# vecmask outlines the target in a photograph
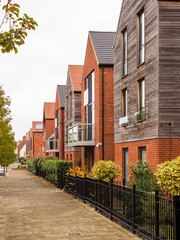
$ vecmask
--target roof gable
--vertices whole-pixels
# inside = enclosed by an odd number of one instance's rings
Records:
[[[73,90],[76,91],[81,91],[81,82],[83,71],[83,65],[69,65],[69,71],[72,83]]]
[[[97,60],[99,65],[113,65],[114,63],[114,52],[113,47],[115,35],[115,32],[100,32],[90,31],[89,34],[94,50]]]
[[[60,107],[63,108],[65,107],[65,99],[66,85],[57,85],[58,94],[59,98]]]
[[[44,113],[45,119],[54,119],[55,109],[55,103],[53,102],[45,102],[44,105]]]

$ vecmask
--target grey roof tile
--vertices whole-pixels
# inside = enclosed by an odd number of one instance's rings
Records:
[[[114,51],[113,47],[115,35],[115,32],[100,32],[90,31],[89,33],[94,49],[97,59],[99,65],[113,65],[114,63]]]
[[[60,103],[60,107],[63,108],[65,107],[65,99],[66,85],[57,85],[59,98]]]

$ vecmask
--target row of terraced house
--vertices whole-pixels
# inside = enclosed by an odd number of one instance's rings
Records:
[[[54,155],[61,159],[71,160],[76,167],[80,155],[83,169],[86,163],[90,172],[94,163],[100,160],[111,160],[121,165],[123,178],[128,179],[128,165],[139,160],[148,162],[154,171],[157,164],[176,157],[180,154],[180,1],[142,0],[123,0],[117,32],[89,32],[85,57],[84,65],[68,65],[66,85],[57,85],[55,103],[44,103],[43,122],[32,122],[32,127],[26,137],[27,149],[27,157]]]

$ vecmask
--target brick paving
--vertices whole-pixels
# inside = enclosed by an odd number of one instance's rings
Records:
[[[91,208],[77,200],[73,199],[71,196],[56,188],[42,179],[37,177],[25,170],[14,170],[9,169],[6,177],[0,176],[0,240],[36,240],[41,239],[70,240],[68,239],[77,240],[123,240],[134,239],[138,240],[139,238],[97,213]],[[68,235],[71,234],[75,234],[77,233],[81,235]]]

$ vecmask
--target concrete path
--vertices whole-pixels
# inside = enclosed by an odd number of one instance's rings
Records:
[[[71,196],[56,188],[42,179],[35,176],[25,170],[17,170],[9,169],[6,177],[0,177],[0,240],[32,240],[44,239],[67,240],[118,240],[139,239],[139,238],[97,213],[91,208],[77,200],[73,199]]]

